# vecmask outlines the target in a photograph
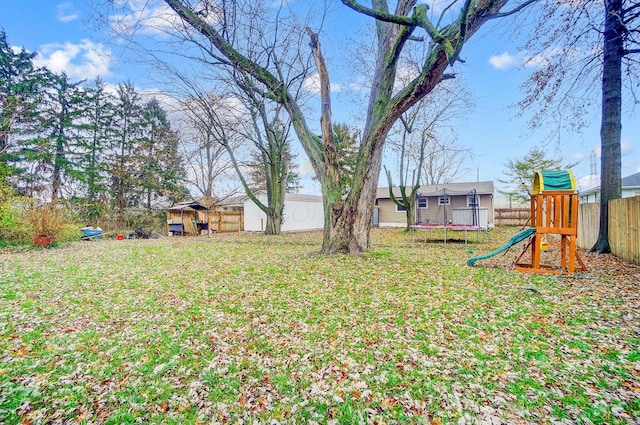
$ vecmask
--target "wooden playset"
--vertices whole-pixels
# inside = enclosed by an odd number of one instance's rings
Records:
[[[523,272],[546,273],[552,274],[571,273],[588,270],[577,252],[576,246],[578,219],[578,197],[573,176],[570,171],[546,171],[537,173],[534,178],[533,192],[531,198],[531,225],[535,230],[521,253],[514,262],[516,270]],[[542,264],[541,253],[547,250],[550,234],[560,238],[560,265]]]

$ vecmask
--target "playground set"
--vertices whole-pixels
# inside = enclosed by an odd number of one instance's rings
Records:
[[[578,253],[576,244],[578,219],[578,195],[575,189],[575,179],[570,171],[553,170],[535,173],[531,198],[531,227],[526,228],[510,238],[507,243],[489,254],[474,257],[468,260],[467,265],[472,266],[477,262],[493,257],[519,243],[529,239],[522,251],[514,262],[515,269],[522,272],[527,272],[553,274],[572,273],[576,271],[587,271],[586,267]],[[543,264],[541,254],[549,249],[549,240],[552,234],[560,238],[560,264]]]

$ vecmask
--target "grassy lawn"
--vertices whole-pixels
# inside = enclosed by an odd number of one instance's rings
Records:
[[[605,256],[582,255],[590,271],[571,277],[522,274],[508,269],[520,246],[495,260],[467,268],[466,260],[473,255],[491,251],[519,229],[497,229],[489,239],[470,237],[470,244],[414,241],[399,230],[373,230],[374,249],[362,256],[320,256],[320,233],[268,237],[261,235],[219,235],[209,238],[77,242],[51,249],[9,248],[0,251],[0,424],[80,423],[155,423],[172,424],[221,423],[318,424],[573,423],[625,424],[640,421],[640,269]]]

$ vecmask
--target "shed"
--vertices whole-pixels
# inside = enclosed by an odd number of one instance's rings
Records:
[[[167,212],[167,235],[191,235],[208,234],[210,227],[210,209],[196,200],[182,202],[170,207]]]
[[[283,214],[284,219],[282,225],[281,232],[320,230],[324,227],[324,210],[321,196],[291,193],[286,193],[285,198]],[[246,231],[264,231],[266,224],[266,214],[247,196],[244,197],[244,227]],[[267,195],[265,191],[258,191],[255,195],[262,203],[267,204]]]

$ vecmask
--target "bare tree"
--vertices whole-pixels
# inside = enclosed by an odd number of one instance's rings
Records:
[[[237,192],[233,190],[221,190],[222,181],[233,170],[233,166],[227,154],[227,150],[219,138],[225,135],[220,131],[221,121],[217,114],[209,111],[210,104],[216,105],[217,99],[211,95],[208,101],[205,94],[205,99],[195,98],[190,98],[182,101],[184,134],[182,147],[185,154],[187,166],[190,170],[190,183],[197,188],[201,195],[209,199],[225,198]],[[240,144],[238,140],[234,139],[227,142],[235,150]]]
[[[152,19],[145,12],[128,9],[130,13],[117,14],[115,28],[135,45],[137,50],[144,52],[149,64],[171,79],[174,91],[188,96],[197,103],[200,111],[207,120],[217,121],[215,139],[223,147],[247,195],[267,216],[266,234],[280,233],[285,194],[290,173],[289,137],[291,125],[288,113],[282,104],[274,101],[272,94],[265,90],[259,78],[241,67],[231,66],[227,58],[215,51],[215,46],[167,7],[157,7],[157,3],[146,7],[153,8]],[[303,86],[313,63],[308,49],[304,47],[304,28],[298,16],[280,14],[285,8],[259,2],[204,2],[185,3],[200,21],[217,28],[221,38],[226,43],[240,46],[249,61],[269,63],[293,101],[302,106]],[[254,149],[253,156],[261,159],[267,188],[267,203],[263,204],[252,191],[245,176],[248,166],[249,150],[243,151],[244,158],[239,158],[239,150],[229,142],[242,138],[250,142]],[[163,50],[149,48],[142,38],[142,34],[165,33]],[[194,71],[190,66],[183,66],[186,60],[192,64],[207,65]],[[210,93],[217,93],[214,103]],[[128,4],[122,4],[123,10],[127,10]]]
[[[293,156],[291,151],[290,136],[292,124],[286,115],[283,105],[271,101],[265,96],[254,89],[257,83],[251,75],[233,70],[232,75],[238,97],[249,112],[251,125],[243,133],[244,138],[251,141],[255,150],[253,157],[259,159],[260,175],[263,179],[267,197],[266,205],[254,194],[252,189],[238,167],[236,169],[247,195],[267,216],[265,234],[279,235],[284,218],[283,214],[286,193],[292,179],[294,166],[292,162]],[[302,86],[309,69],[308,65],[300,68],[300,73],[285,78],[296,100],[301,98]],[[233,159],[233,151],[228,152]]]
[[[428,96],[424,98],[400,117],[399,141],[393,137],[389,137],[389,146],[397,153],[399,162],[398,183],[400,198],[396,197],[393,191],[392,172],[385,167],[391,200],[406,210],[407,222],[406,232],[410,230],[415,221],[416,195],[421,183],[434,184],[451,182],[464,170],[465,159],[472,154],[468,149],[463,149],[450,140],[455,137],[455,131],[451,125],[453,120],[468,111],[471,106],[469,94],[459,85],[442,84]]]

